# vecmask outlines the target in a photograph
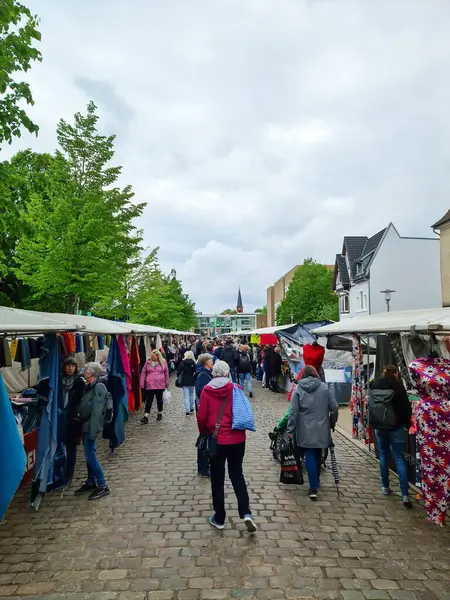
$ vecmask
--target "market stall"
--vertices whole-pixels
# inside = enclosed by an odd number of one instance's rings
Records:
[[[13,418],[14,427],[11,434],[10,418],[4,417],[0,422],[0,479],[1,483],[0,507],[5,510],[25,472],[24,483],[32,479],[30,505],[37,509],[44,494],[54,489],[63,488],[67,482],[66,472],[65,423],[67,419],[61,386],[62,361],[72,356],[81,370],[86,362],[99,362],[103,368],[103,380],[112,396],[114,405],[112,422],[104,428],[103,437],[108,440],[112,452],[125,441],[125,424],[130,413],[140,408],[142,400],[139,382],[140,366],[150,355],[152,342],[162,347],[162,336],[179,339],[192,334],[154,326],[124,323],[88,316],[22,310],[0,307],[0,389],[1,413]],[[5,439],[9,449],[19,448],[16,461],[6,457]],[[11,442],[11,437],[20,440],[18,447]],[[11,464],[18,464],[17,468],[11,473]]]
[[[388,364],[395,364],[399,370],[412,404],[413,419],[411,428],[407,434],[407,458],[410,468],[410,482],[422,488],[429,520],[442,526],[450,503],[450,328],[450,308],[391,312],[350,319],[315,329],[314,333],[321,336],[352,334],[353,339],[352,391],[351,406],[353,421],[353,436],[369,443],[372,439],[367,407],[367,387],[363,372],[363,357],[362,340],[376,339],[377,363],[373,373],[368,373],[367,380],[379,373],[382,367]]]

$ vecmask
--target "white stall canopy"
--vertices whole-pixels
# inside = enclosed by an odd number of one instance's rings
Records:
[[[76,325],[70,324],[47,313],[38,313],[30,311],[5,307],[0,307],[0,333],[6,333],[12,335],[17,334],[22,335],[54,332],[63,331],[77,331]]]
[[[78,315],[59,313],[50,313],[31,311],[33,314],[46,317],[57,320],[63,323],[67,326],[65,330],[75,330],[81,333],[100,334],[98,335],[128,334],[132,332],[131,327],[127,324],[90,316]]]
[[[244,335],[248,336],[252,335],[275,334],[279,331],[286,329],[291,328],[295,326],[295,324],[288,324],[290,325],[277,326],[261,328],[249,331],[245,330],[235,332],[228,335]]]
[[[339,322],[328,325],[314,330],[317,335],[330,335],[355,333],[360,334],[374,334],[404,332],[408,332],[412,330],[419,332],[450,333],[450,308],[438,308],[436,309],[431,309],[400,311],[388,312],[345,319]]]

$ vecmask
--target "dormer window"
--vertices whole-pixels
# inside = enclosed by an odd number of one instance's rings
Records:
[[[363,273],[363,264],[360,262],[359,261],[356,265],[356,274],[359,275]]]

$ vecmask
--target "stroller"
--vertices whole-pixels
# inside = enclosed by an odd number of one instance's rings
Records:
[[[273,431],[268,434],[271,441],[270,450],[272,451],[273,457],[276,461],[280,462],[281,455],[280,454],[280,445],[281,439],[284,434],[286,430],[275,427]],[[327,468],[326,461],[328,457],[329,451],[328,447],[327,448],[322,449],[321,465],[322,470],[323,469]]]

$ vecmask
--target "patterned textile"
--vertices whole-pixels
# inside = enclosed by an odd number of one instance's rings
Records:
[[[422,400],[417,411],[417,439],[420,449],[422,472],[422,484],[429,521],[442,526],[445,520],[446,512],[450,505],[450,361],[442,358],[423,358],[413,361],[409,366],[411,375]]]
[[[408,458],[409,461],[412,461],[415,466],[415,483],[416,487],[421,488],[422,486],[422,471],[420,453],[420,445],[417,436],[417,417],[418,409],[422,401],[416,400],[412,400],[411,403],[412,411],[411,426],[409,430],[410,436],[416,436],[411,438],[413,441],[414,446],[414,450]]]
[[[390,342],[395,360],[395,363],[399,370],[402,378],[408,390],[411,386],[411,378],[406,365],[403,352],[401,338],[399,334],[388,334],[388,338]]]
[[[350,405],[352,416],[352,437],[355,439],[360,439],[363,435],[364,430],[362,418],[363,406],[363,379],[362,375],[363,367],[363,354],[360,336],[354,334],[353,339],[352,358],[353,358],[352,373],[352,388]]]

